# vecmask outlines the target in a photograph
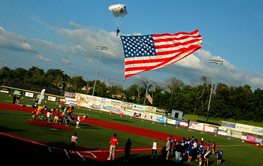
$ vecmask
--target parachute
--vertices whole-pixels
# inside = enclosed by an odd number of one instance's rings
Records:
[[[120,17],[126,15],[127,13],[126,5],[122,4],[117,4],[109,6],[109,9],[115,17]]]
[[[122,4],[113,4],[115,5],[111,5],[110,4],[109,9],[115,17],[122,17],[126,15],[127,14],[127,10],[126,5]],[[119,28],[119,22],[117,25],[116,33],[117,37],[120,31]]]

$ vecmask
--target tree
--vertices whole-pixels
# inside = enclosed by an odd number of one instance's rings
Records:
[[[122,100],[124,96],[124,91],[122,86],[117,84],[110,84],[107,88],[106,97],[112,98],[114,99],[118,99]]]
[[[47,81],[46,79],[44,70],[34,66],[32,67],[28,70],[28,83],[34,84],[41,85],[45,86]]]
[[[125,95],[128,102],[138,103],[140,96],[140,90],[139,90],[140,88],[138,84],[133,84],[129,86],[125,91]]]
[[[2,82],[8,80],[8,78],[10,74],[11,71],[10,70],[8,67],[4,67],[0,69],[0,82]]]
[[[181,98],[179,92],[180,94],[180,91],[184,84],[183,82],[175,77],[171,77],[171,78],[166,80],[165,83],[166,81],[166,86],[170,93],[170,98],[169,102],[170,106],[170,110],[169,111],[171,111],[171,109],[178,107],[176,106],[176,102],[178,103]],[[177,92],[176,96],[178,96],[175,98],[179,100],[174,100],[173,97],[174,97],[176,92]]]
[[[83,80],[82,76],[75,76],[71,78],[70,78],[67,80],[68,84],[67,86],[69,87],[67,89],[71,91],[77,92],[81,92],[81,89],[87,84],[86,81]]]
[[[50,82],[51,86],[53,86],[59,89],[64,89],[66,85],[65,82],[69,77],[68,75],[64,74],[64,72],[62,70],[58,69],[49,69],[46,73],[46,77],[49,82]]]

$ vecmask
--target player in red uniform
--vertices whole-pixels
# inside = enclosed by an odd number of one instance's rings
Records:
[[[115,156],[116,147],[118,144],[118,140],[116,132],[110,140],[110,148],[109,155],[107,160],[114,160]]]

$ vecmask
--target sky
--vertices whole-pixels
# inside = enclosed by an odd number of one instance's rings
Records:
[[[195,85],[201,84],[200,77],[205,76],[214,83],[223,83],[229,86],[239,86],[248,85],[253,89],[263,88],[263,0],[257,0],[140,0],[29,0],[25,1],[17,0],[0,0],[0,67],[4,66],[14,69],[21,67],[27,69],[36,66],[46,71],[50,69],[60,69],[70,76],[82,76],[86,81],[98,79],[107,82],[120,84],[126,87],[135,82],[142,79],[147,79],[161,85],[166,83],[169,78],[175,77],[186,84]],[[136,35],[185,32],[191,32],[198,29],[202,37],[202,49],[174,64],[156,70],[144,72],[124,80],[124,54],[120,38],[115,32],[118,25],[121,35]],[[107,7],[115,4],[126,4],[128,14],[121,17],[115,17]],[[223,64],[210,63],[211,59],[222,60]],[[100,50],[101,46],[106,47],[108,50]]]

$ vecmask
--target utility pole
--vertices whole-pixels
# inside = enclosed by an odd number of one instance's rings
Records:
[[[92,96],[94,96],[96,85],[96,84],[98,77],[100,66],[101,57],[102,53],[100,53],[100,54],[97,66],[96,76],[93,87]],[[108,48],[104,46],[96,46],[96,50],[104,51],[108,50]]]

